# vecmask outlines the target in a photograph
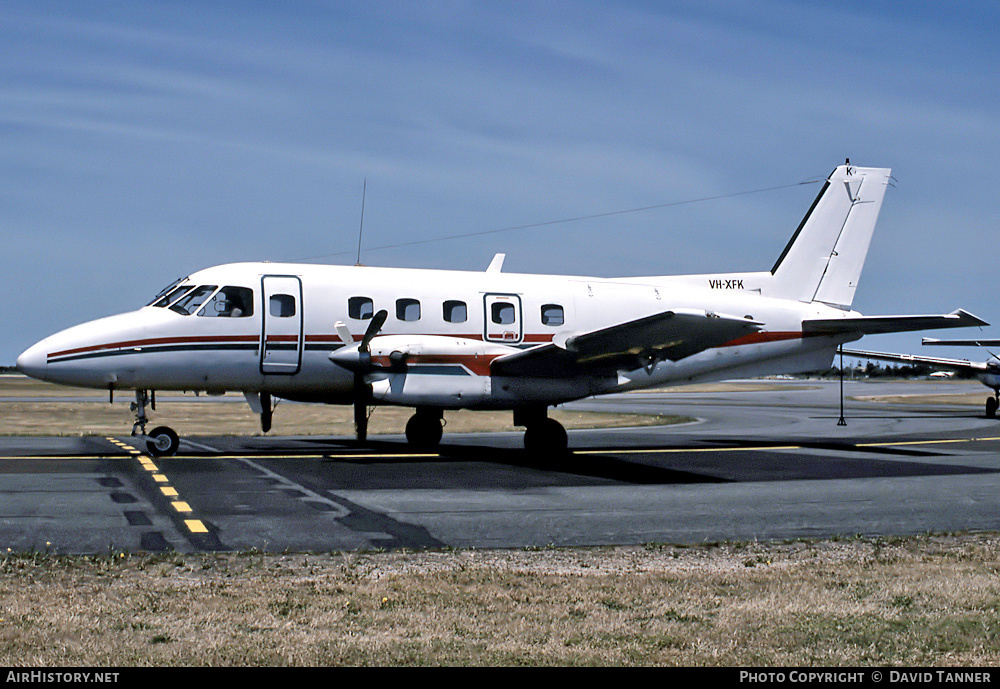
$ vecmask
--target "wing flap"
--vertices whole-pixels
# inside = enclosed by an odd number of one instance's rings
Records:
[[[811,319],[803,321],[803,332],[808,335],[826,335],[849,334],[868,335],[963,327],[981,327],[989,324],[970,313],[961,309],[950,314],[944,315],[861,316],[832,319]]]
[[[492,365],[492,375],[550,377],[560,377],[581,372],[632,370],[642,367],[650,367],[662,359],[675,361],[736,339],[760,329],[761,324],[748,319],[694,310],[671,310],[593,331],[570,336],[560,341],[497,358]]]

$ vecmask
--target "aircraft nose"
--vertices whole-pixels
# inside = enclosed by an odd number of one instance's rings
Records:
[[[36,378],[44,378],[47,366],[47,352],[42,342],[34,345],[21,354],[17,359],[16,364],[17,369],[26,375]]]

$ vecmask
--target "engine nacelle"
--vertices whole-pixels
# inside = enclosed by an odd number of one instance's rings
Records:
[[[412,406],[431,406],[445,408],[460,408],[480,405],[491,397],[490,363],[497,357],[517,351],[511,347],[463,338],[425,335],[385,335],[372,338],[369,344],[369,355],[364,357],[354,346],[345,347],[332,353],[329,359],[346,368],[353,368],[363,373],[365,382],[372,385],[372,399],[378,403]]]

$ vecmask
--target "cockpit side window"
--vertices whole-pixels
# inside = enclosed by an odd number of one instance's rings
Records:
[[[218,287],[214,285],[209,286],[201,286],[197,287],[186,294],[169,308],[183,315],[189,315],[195,312],[204,302]]]
[[[216,293],[205,305],[202,309],[198,311],[198,316],[212,317],[245,318],[253,315],[253,291],[249,288],[230,286],[225,286]]]

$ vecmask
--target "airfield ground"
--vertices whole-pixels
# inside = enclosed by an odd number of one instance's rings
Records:
[[[216,666],[462,665],[709,666],[932,666],[993,667],[1000,659],[1000,535],[965,533],[907,537],[706,544],[690,547],[658,542],[635,547],[385,552],[156,554],[111,552],[98,556],[68,556],[45,552],[0,552],[0,662],[10,667],[211,665]],[[0,433],[26,434],[79,433],[81,428],[120,435],[132,422],[125,397],[115,404],[67,399],[75,393],[14,378],[0,380]],[[258,430],[245,404],[220,403],[207,415],[201,399],[170,403],[191,405],[190,433],[208,416],[219,434],[220,412],[234,414],[233,433]],[[948,401],[979,406],[980,395]],[[279,407],[276,425],[294,405]]]

